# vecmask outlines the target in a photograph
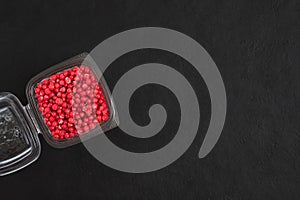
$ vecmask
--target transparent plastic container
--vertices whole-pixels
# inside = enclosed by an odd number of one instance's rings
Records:
[[[31,79],[27,85],[26,90],[26,94],[28,101],[27,105],[23,106],[17,98],[13,94],[5,92],[0,93],[0,175],[6,175],[18,170],[28,165],[34,161],[39,157],[41,149],[38,134],[42,134],[48,144],[56,148],[64,148],[78,143],[84,141],[118,126],[119,121],[116,111],[114,102],[101,71],[91,57],[87,53],[83,53],[47,69]],[[69,84],[65,83],[65,89],[60,86],[58,87],[59,91],[48,96],[38,89],[43,83],[53,82],[53,84],[60,83],[55,77],[67,78],[61,75],[65,72],[78,81],[73,81]],[[62,97],[62,105],[58,106],[58,110],[51,110],[57,100],[58,92],[67,90],[69,91],[68,101],[66,95]],[[54,118],[58,120],[59,123],[48,121]],[[97,81],[90,84],[85,84],[85,82],[90,83],[89,79]],[[66,110],[68,110],[68,117],[65,117]],[[49,113],[45,111],[48,106]],[[59,109],[64,111],[58,113]],[[72,118],[72,123],[70,123],[70,118]],[[81,79],[76,77],[85,77]],[[84,86],[90,89],[84,89]],[[102,113],[99,111],[105,109]],[[43,87],[41,90],[46,91]],[[93,91],[99,92],[94,94]],[[82,103],[85,99],[87,101]],[[63,102],[70,102],[68,104]]]

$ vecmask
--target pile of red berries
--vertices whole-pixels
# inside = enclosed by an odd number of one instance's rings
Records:
[[[96,78],[92,71],[86,66],[81,65],[80,67],[76,66],[53,75],[39,83],[35,89],[35,92],[38,103],[39,110],[40,110],[44,120],[54,138],[60,140],[72,138],[79,134],[85,133],[108,120],[110,115],[109,108],[101,87],[100,87]]]

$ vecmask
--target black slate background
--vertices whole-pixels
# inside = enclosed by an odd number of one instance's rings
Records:
[[[41,137],[42,149],[41,157],[30,166],[14,174],[0,178],[1,199],[300,199],[300,124],[299,103],[300,87],[299,83],[300,65],[299,54],[300,6],[298,0],[236,1],[232,0],[138,1],[113,0],[107,1],[88,0],[84,1],[0,1],[0,56],[1,60],[0,91],[10,91],[17,95],[24,105],[28,102],[25,97],[25,86],[31,77],[50,66],[82,52],[91,50],[99,43],[110,36],[128,29],[146,26],[156,26],[169,28],[185,33],[199,42],[210,54],[219,68],[225,84],[228,98],[228,109],[226,122],[221,138],[211,153],[205,159],[197,160],[197,155],[208,124],[210,102],[205,84],[188,63],[175,55],[161,51],[147,50],[133,52],[118,59],[105,74],[111,89],[120,76],[135,65],[151,61],[155,61],[167,64],[177,69],[191,82],[199,98],[202,118],[198,135],[193,144],[181,158],[166,168],[146,174],[129,174],[116,171],[98,162],[80,145],[62,150],[52,149]],[[178,103],[174,97],[166,88],[155,85],[143,87],[136,92],[131,103],[131,115],[138,124],[147,124],[147,107],[153,103],[159,102],[165,105],[170,117],[166,126],[156,137],[146,141],[136,140],[127,136],[117,128],[109,133],[111,140],[123,148],[142,152],[161,147],[173,138],[178,126]]]

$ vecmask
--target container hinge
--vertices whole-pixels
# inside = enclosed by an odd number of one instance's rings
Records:
[[[36,118],[35,118],[31,108],[30,109],[30,105],[28,104],[24,107],[28,115],[33,123],[34,127],[36,130],[36,131],[38,134],[42,132],[41,131],[37,121]]]

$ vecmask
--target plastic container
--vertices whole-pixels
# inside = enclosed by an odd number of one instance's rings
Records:
[[[118,126],[119,123],[113,99],[105,81],[99,68],[93,60],[87,53],[83,53],[47,69],[31,79],[27,85],[26,90],[26,94],[28,101],[27,105],[23,106],[17,98],[13,94],[5,92],[0,93],[0,175],[6,175],[18,170],[28,165],[34,161],[39,157],[41,148],[40,143],[38,138],[38,134],[42,134],[48,144],[56,148],[64,148],[78,143],[84,141]],[[71,81],[67,78],[71,77]]]

